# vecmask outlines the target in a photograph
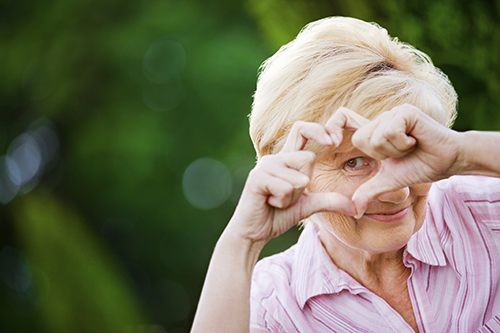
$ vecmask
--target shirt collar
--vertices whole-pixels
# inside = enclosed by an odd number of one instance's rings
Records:
[[[339,268],[334,264],[320,241],[316,228],[311,221],[305,227],[298,241],[295,251],[292,272],[292,286],[297,300],[302,309],[310,298],[320,295],[337,293],[347,288],[351,293],[356,294],[366,289],[361,285],[348,274]]]
[[[444,252],[436,226],[435,219],[440,219],[440,217],[435,217],[432,208],[429,204],[431,202],[432,198],[428,202],[428,206],[426,218],[422,228],[416,233],[411,238],[407,245],[407,252],[414,258],[429,265],[436,266],[446,266],[447,263]],[[432,195],[432,190],[430,195]]]

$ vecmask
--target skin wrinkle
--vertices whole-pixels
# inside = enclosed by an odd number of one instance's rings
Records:
[[[335,257],[336,250],[330,245],[345,246],[355,253],[363,253],[366,259],[361,260],[361,265],[353,269],[368,272],[362,275],[371,276],[368,280],[378,281],[379,270],[374,268],[380,267],[380,259],[385,258],[384,264],[388,264],[387,257],[394,258],[395,262],[402,263],[401,259],[402,251],[412,235],[422,226],[426,210],[427,194],[430,188],[430,184],[413,185],[408,190],[403,189],[382,195],[368,206],[367,213],[377,213],[392,212],[410,206],[410,210],[402,222],[390,223],[375,221],[366,217],[356,220],[352,217],[332,212],[317,213],[315,218],[321,229],[325,229],[322,239],[333,261],[337,263]],[[360,185],[378,172],[381,163],[371,158],[352,146],[347,136],[338,149],[333,148],[327,149],[318,157],[309,188],[310,192],[338,192],[349,198]],[[346,167],[345,162],[355,157],[365,157],[365,164],[358,169]],[[353,267],[347,267],[338,266],[349,272]],[[326,237],[330,241],[325,241]]]
[[[362,285],[383,299],[404,318],[414,330],[418,330],[409,294],[407,282],[412,270],[404,265],[402,258],[405,247],[411,236],[421,228],[426,214],[427,195],[430,189],[430,184],[421,184],[382,194],[368,206],[366,214],[376,213],[381,214],[397,211],[408,206],[408,214],[399,221],[394,221],[389,223],[377,221],[364,216],[357,220],[352,217],[333,212],[316,213],[312,220],[318,225],[320,240],[334,263],[349,274]],[[378,161],[368,156],[353,146],[350,140],[350,133],[346,133],[342,144],[337,148],[326,148],[319,154],[308,189],[312,192],[337,192],[351,199],[358,187],[376,174],[384,162]],[[350,168],[345,162],[358,157],[363,158],[363,162],[357,161]]]

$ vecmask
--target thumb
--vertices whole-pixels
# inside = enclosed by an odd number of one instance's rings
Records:
[[[359,219],[363,215],[367,208],[370,203],[382,194],[398,189],[400,186],[396,182],[392,181],[391,177],[383,174],[385,172],[379,172],[378,174],[364,183],[360,185],[354,193],[352,197],[352,202],[355,207],[357,213],[355,218]]]
[[[348,198],[338,193],[330,192],[328,193],[312,193],[304,194],[299,200],[296,204],[299,204],[302,208],[300,214],[300,219],[304,219],[317,212],[332,211],[351,216],[353,216],[357,213],[354,205],[352,201]]]

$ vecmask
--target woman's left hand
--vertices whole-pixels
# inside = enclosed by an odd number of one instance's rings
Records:
[[[351,139],[354,146],[373,158],[383,161],[378,173],[361,185],[354,193],[352,200],[357,210],[357,216],[362,215],[371,201],[382,194],[415,184],[430,182],[446,178],[454,174],[453,167],[457,158],[460,133],[454,131],[440,124],[432,118],[417,108],[408,104],[404,104],[382,114],[375,119],[357,128],[346,128],[345,118],[353,116],[354,112],[343,108],[341,114],[337,111],[325,126],[333,137],[340,138],[343,128],[355,132]]]

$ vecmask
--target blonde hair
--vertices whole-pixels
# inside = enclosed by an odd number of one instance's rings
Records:
[[[382,112],[405,103],[413,104],[442,124],[451,127],[456,114],[457,95],[446,75],[434,66],[427,55],[411,46],[389,36],[386,30],[377,25],[351,18],[341,17],[330,17],[308,24],[293,41],[281,47],[279,51],[262,64],[258,80],[250,118],[250,134],[259,157],[279,152],[293,123],[299,120],[324,124],[339,107],[344,106],[369,119],[373,119]]]

